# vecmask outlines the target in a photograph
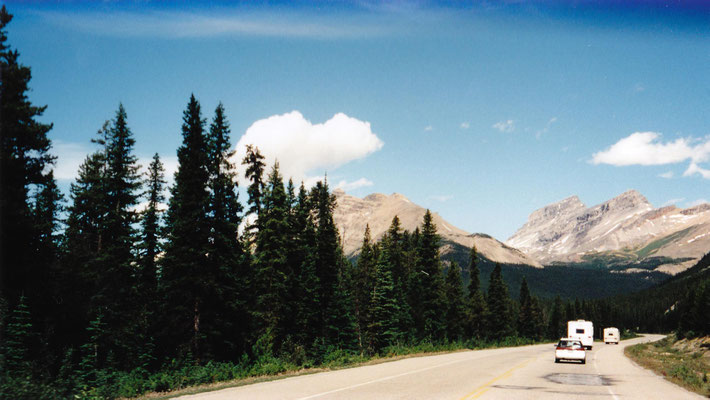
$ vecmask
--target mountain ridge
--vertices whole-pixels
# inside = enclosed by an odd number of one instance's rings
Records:
[[[656,271],[672,274],[682,271],[699,260],[710,247],[710,204],[702,204],[684,209],[673,206],[654,208],[650,202],[636,190],[628,190],[620,195],[592,207],[586,207],[575,195],[532,211],[526,223],[507,240],[506,244],[519,250],[543,264],[580,262],[591,257],[611,256],[637,262],[653,258],[666,259],[670,261],[657,266]]]

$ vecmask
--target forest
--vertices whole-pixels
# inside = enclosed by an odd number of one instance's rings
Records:
[[[67,198],[60,192],[53,174],[52,144],[47,135],[53,125],[38,121],[47,106],[34,106],[28,98],[31,69],[19,62],[19,52],[9,47],[7,27],[12,18],[4,6],[0,12],[0,106],[2,134],[1,163],[0,398],[108,398],[137,396],[149,391],[166,391],[190,385],[327,365],[335,361],[398,353],[398,349],[471,348],[559,339],[569,319],[586,318],[601,326],[665,331],[681,325],[687,334],[707,333],[707,319],[689,318],[708,311],[709,284],[694,284],[691,294],[668,316],[666,304],[635,303],[655,293],[611,299],[570,302],[533,296],[524,277],[512,298],[499,264],[493,267],[484,289],[475,247],[464,264],[440,259],[440,239],[428,211],[415,232],[403,231],[396,216],[382,239],[374,240],[366,229],[358,259],[345,258],[332,213],[337,204],[326,179],[308,188],[282,176],[278,163],[267,167],[258,148],[250,147],[241,163],[246,175],[237,177],[226,109],[220,104],[208,122],[195,95],[189,97],[183,115],[175,183],[168,187],[160,154],[155,155],[143,174],[134,151],[135,142],[126,109],[121,103],[92,140],[96,150],[84,159]],[[471,277],[467,286],[462,283],[463,270]],[[238,178],[246,179],[246,188],[238,188]]]

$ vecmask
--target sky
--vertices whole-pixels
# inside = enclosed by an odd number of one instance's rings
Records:
[[[486,233],[504,241],[525,223],[530,212],[575,194],[589,207],[634,188],[656,206],[687,207],[710,200],[710,5],[702,1],[542,1],[434,2],[421,1],[285,2],[2,2],[15,17],[8,27],[9,44],[20,52],[20,62],[32,68],[29,98],[34,104],[48,106],[41,120],[55,124],[49,134],[57,160],[55,174],[66,193],[85,155],[95,150],[90,140],[123,103],[136,141],[135,152],[145,166],[157,151],[171,176],[177,167],[176,151],[181,143],[182,115],[191,94],[195,94],[209,123],[219,102],[226,108],[238,161],[248,143],[258,145],[271,164],[277,158],[284,174],[309,185],[326,175],[330,185],[360,198],[371,193],[400,193],[466,231]]]

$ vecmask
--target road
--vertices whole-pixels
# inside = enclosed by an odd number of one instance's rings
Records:
[[[623,355],[623,346],[662,339],[663,335],[647,335],[641,338],[624,341],[619,345],[606,345],[596,341],[592,351],[587,352],[587,363],[554,363],[554,346],[550,344],[511,348],[469,351],[406,359],[380,364],[294,377],[195,395],[184,396],[179,399],[219,400],[234,399],[297,399],[302,400],[319,399],[441,399],[460,400],[483,399],[611,399],[615,400],[638,399],[703,399],[703,397],[689,392],[634,364]]]

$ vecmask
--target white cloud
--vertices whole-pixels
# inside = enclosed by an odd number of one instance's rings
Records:
[[[433,195],[429,197],[431,199],[440,202],[445,202],[449,200],[453,199],[454,196],[452,195]]]
[[[679,138],[672,142],[663,143],[659,141],[660,134],[653,132],[636,132],[627,137],[622,139],[607,149],[593,154],[592,164],[607,164],[617,166],[642,165],[644,166],[672,164],[690,160],[694,162],[706,161],[710,156],[710,139],[693,146],[694,139]]]
[[[341,189],[347,192],[353,190],[364,187],[372,186],[373,182],[365,178],[361,178],[352,182],[347,182],[346,180],[342,180],[336,185],[335,189]]]
[[[461,129],[466,129],[470,128],[470,126],[469,122],[462,122],[460,126]]]
[[[431,125],[429,125],[425,127],[424,130],[425,131],[431,131],[433,130],[433,126]]]
[[[707,199],[701,198],[702,199],[698,199],[692,202],[690,202],[686,204],[686,208],[688,208],[696,206],[707,203],[710,203]]]
[[[708,179],[710,179],[710,170],[702,168],[703,167],[698,166],[695,162],[691,162],[691,163],[688,168],[683,174],[683,176],[691,176],[695,174],[700,174],[703,178]]]
[[[674,175],[672,171],[668,171],[657,175],[662,178],[669,179],[673,178]]]
[[[72,143],[54,139],[51,153],[57,155],[57,160],[54,169],[54,175],[57,180],[72,180],[76,178],[78,173],[79,168],[88,154],[94,151],[93,146],[86,144]]]
[[[512,132],[513,132],[515,128],[513,120],[509,120],[505,121],[501,121],[496,123],[491,127],[505,133]]]
[[[265,157],[265,161],[269,169],[276,159],[286,180],[292,177],[295,182],[302,180],[307,183],[309,179],[309,173],[321,173],[328,169],[334,169],[351,161],[363,158],[382,148],[383,142],[372,132],[370,123],[353,118],[340,112],[324,123],[314,124],[304,118],[300,112],[293,111],[282,115],[276,115],[254,122],[239,140],[236,146],[236,153],[233,160],[243,172],[241,162],[246,154],[246,145],[255,145]]]
[[[675,199],[671,199],[662,204],[662,207],[670,206],[671,205],[675,205],[685,200],[685,198],[673,198]]]
[[[292,37],[327,39],[371,37],[384,34],[392,29],[391,25],[384,24],[376,20],[366,20],[351,18],[341,18],[336,21],[326,16],[308,14],[295,11],[286,11],[279,13],[267,13],[243,9],[235,10],[220,9],[207,11],[194,10],[188,11],[110,12],[79,12],[43,11],[37,13],[49,23],[72,29],[99,35],[126,37],[192,38],[196,37],[239,36]]]

